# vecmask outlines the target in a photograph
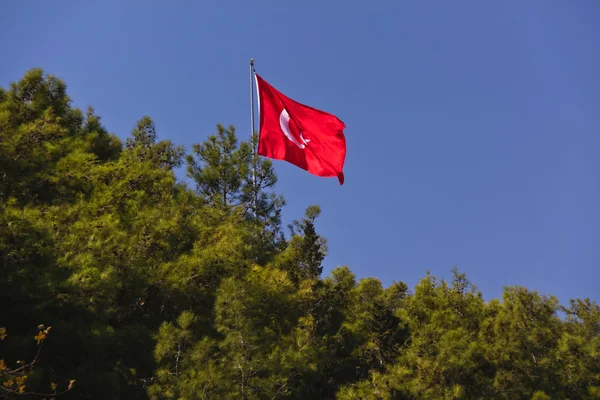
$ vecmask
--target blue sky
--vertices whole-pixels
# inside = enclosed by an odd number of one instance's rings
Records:
[[[349,265],[358,277],[376,276],[386,285],[399,279],[413,286],[429,269],[434,275],[448,277],[454,264],[482,290],[486,299],[500,296],[504,285],[523,285],[566,301],[573,297],[598,298],[600,275],[600,25],[600,2],[593,0],[569,1],[528,0],[435,2],[411,1],[180,1],[18,1],[1,2],[0,85],[4,87],[34,66],[65,79],[76,107],[94,106],[108,130],[124,138],[141,116],[149,115],[156,121],[159,137],[190,147],[214,132],[216,123],[235,124],[242,139],[250,132],[248,62],[254,56],[258,73],[288,97],[335,114],[347,124],[346,184],[340,187],[336,179],[318,178],[284,162],[274,162],[279,178],[277,190],[287,198],[285,221],[301,217],[305,208],[313,203],[323,207],[318,229],[329,241],[326,274],[336,265]]]

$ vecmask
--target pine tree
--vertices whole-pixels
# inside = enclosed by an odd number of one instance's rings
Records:
[[[136,127],[132,130],[131,137],[126,140],[126,149],[137,159],[143,161],[147,161],[160,168],[165,168],[169,170],[180,166],[184,155],[184,150],[182,146],[175,146],[168,140],[164,140],[157,143],[156,127],[151,117],[145,116],[137,122]]]

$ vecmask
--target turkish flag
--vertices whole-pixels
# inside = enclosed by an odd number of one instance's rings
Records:
[[[346,125],[339,119],[333,115],[299,103],[285,96],[256,74],[256,81],[258,89],[260,120],[260,126],[258,154],[270,158],[289,162],[317,176],[326,177],[337,177],[342,186],[344,182],[343,168],[346,154],[346,141],[343,131]]]

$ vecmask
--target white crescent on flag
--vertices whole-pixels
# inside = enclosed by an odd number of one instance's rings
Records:
[[[304,149],[310,140],[306,140],[300,132],[300,139],[305,143],[300,143],[292,134],[289,128],[289,121],[290,117],[286,109],[284,108],[280,115],[280,126],[283,132],[287,138],[297,146],[302,149]]]

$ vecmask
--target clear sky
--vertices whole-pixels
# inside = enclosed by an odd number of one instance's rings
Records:
[[[434,275],[448,277],[454,264],[482,290],[486,300],[501,295],[503,285],[523,285],[566,301],[573,296],[600,299],[600,6],[599,0],[408,1],[159,1],[59,1],[7,0],[0,2],[0,83],[4,88],[34,66],[65,79],[75,106],[94,106],[108,130],[124,138],[141,116],[150,115],[156,123],[159,137],[190,147],[215,132],[216,123],[235,124],[242,139],[250,134],[248,62],[254,56],[258,73],[284,94],[300,102],[335,114],[346,123],[347,153],[344,187],[334,179],[318,178],[282,161],[275,162],[279,192],[286,197],[285,222],[301,217],[305,208],[313,203],[323,207],[317,230],[330,241],[325,273],[337,265],[349,265],[358,277],[375,276],[386,285],[399,279],[413,286],[429,269]]]

